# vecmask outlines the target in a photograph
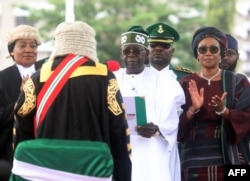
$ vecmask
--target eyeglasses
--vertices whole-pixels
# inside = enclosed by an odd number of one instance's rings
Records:
[[[218,53],[219,49],[217,46],[212,46],[208,47],[204,46],[202,46],[198,48],[197,49],[200,54],[206,54],[209,48],[210,53],[214,54]]]
[[[149,43],[149,46],[152,48],[157,48],[155,47],[159,46],[165,49],[169,49],[172,45],[172,43],[164,43],[158,42],[160,43]]]
[[[225,53],[225,56],[230,56],[228,57],[234,56],[238,53],[233,50],[228,49]]]
[[[126,56],[130,54],[130,53],[134,53],[132,54],[137,56],[141,54],[140,53],[143,51],[145,51],[145,49],[133,48],[134,49],[126,48],[122,50],[123,55],[127,55]]]

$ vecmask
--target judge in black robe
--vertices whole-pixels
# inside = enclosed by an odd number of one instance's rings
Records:
[[[51,56],[46,64],[44,64],[41,69],[32,75],[31,79],[28,79],[23,88],[15,107],[15,112],[16,120],[15,125],[16,133],[15,146],[22,141],[33,139],[53,139],[97,141],[106,143],[110,148],[114,162],[114,166],[113,177],[115,181],[131,181],[131,167],[130,154],[131,150],[129,138],[129,132],[124,109],[122,97],[114,74],[108,70],[106,65],[98,63],[95,46],[94,30],[83,22],[78,22],[72,23],[63,23],[58,26],[55,33],[55,46]],[[41,102],[49,96],[40,96],[51,78],[65,60],[70,55],[88,57],[87,61],[76,67],[70,75],[61,89],[56,95],[54,91],[49,91],[54,99],[48,107],[48,110],[40,109],[39,98],[43,98]],[[63,80],[65,76],[59,78],[54,76],[53,80]],[[51,87],[57,85],[53,83],[47,90],[52,90]],[[40,124],[37,125],[34,120],[40,120]],[[41,119],[36,115],[46,115]],[[66,71],[59,70],[59,75]],[[71,62],[76,58],[73,58],[68,61]],[[50,102],[48,98],[44,103]]]
[[[9,56],[14,60],[15,64],[0,71],[0,160],[5,160],[12,164],[13,151],[12,146],[12,131],[14,119],[14,105],[20,93],[20,88],[22,84],[23,76],[31,75],[36,70],[40,68],[42,64],[46,59],[42,59],[41,61],[37,61],[37,48],[41,43],[41,38],[38,30],[37,29],[27,25],[20,25],[8,31],[7,41],[8,39],[8,50],[10,54]]]

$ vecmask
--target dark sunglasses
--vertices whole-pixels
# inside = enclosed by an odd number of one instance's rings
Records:
[[[206,54],[209,48],[210,53],[214,54],[218,53],[219,49],[217,46],[212,46],[208,47],[204,46],[202,46],[197,49],[200,54]]]
[[[169,49],[172,45],[172,43],[149,43],[149,46],[152,48],[156,48],[157,46],[161,47],[165,49]]]
[[[145,49],[133,48],[134,49],[126,48],[122,50],[123,55],[127,55],[126,56],[130,54],[130,53],[134,53],[132,54],[138,56],[136,55],[140,55],[141,52],[144,51],[145,51]]]

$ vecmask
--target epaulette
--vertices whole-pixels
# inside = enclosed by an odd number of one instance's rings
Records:
[[[189,69],[183,67],[177,66],[176,66],[173,68],[177,71],[178,71],[190,74],[195,73]]]

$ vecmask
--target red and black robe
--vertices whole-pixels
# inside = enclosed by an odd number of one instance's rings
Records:
[[[36,137],[34,133],[34,119],[37,109],[36,105],[33,106],[32,103],[25,101],[29,95],[22,92],[18,100],[15,108],[17,120],[15,125],[16,131],[15,144],[17,144],[21,141],[29,139],[40,138],[78,140],[82,140],[99,141],[107,143],[110,147],[114,162],[114,177],[118,180],[128,181],[131,177],[131,164],[129,156],[130,152],[129,133],[124,111],[122,97],[114,75],[111,71],[108,71],[106,66],[89,60],[79,67],[74,71],[49,108],[39,128],[36,131]],[[53,62],[51,67],[42,67],[40,71],[36,72],[32,77],[33,86],[29,86],[29,89],[34,89],[34,97],[36,99],[43,86],[47,76],[56,68],[64,57],[58,57]],[[25,110],[25,106],[29,109],[28,113],[24,115],[20,114],[20,109]]]

